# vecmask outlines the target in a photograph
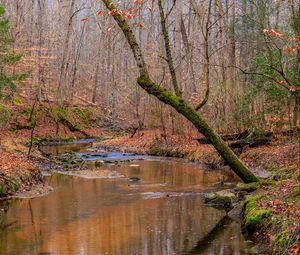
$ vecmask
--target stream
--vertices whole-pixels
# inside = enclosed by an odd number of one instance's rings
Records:
[[[220,190],[219,179],[224,180],[226,188],[233,186],[237,181],[231,172],[216,170],[212,171],[204,170],[195,164],[173,160],[118,153],[109,153],[105,155],[105,160],[129,158],[130,162],[105,164],[90,171],[102,171],[107,170],[119,173],[116,178],[83,178],[79,176],[66,175],[55,172],[45,178],[46,183],[53,187],[54,191],[46,196],[29,199],[15,199],[0,203],[0,254],[35,254],[39,255],[62,254],[152,255],[195,254],[218,254],[227,255],[250,254],[252,244],[241,235],[240,223],[227,219],[223,225],[215,227],[226,214],[223,210],[217,209],[204,205],[204,194],[211,191]],[[99,154],[92,153],[86,149],[92,145],[91,141],[72,144],[60,145],[44,148],[50,154],[60,154],[71,150],[78,152],[79,156],[89,161],[93,160],[93,155],[99,158]]]

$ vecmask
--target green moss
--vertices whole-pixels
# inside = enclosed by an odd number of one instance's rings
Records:
[[[244,205],[243,215],[244,217],[244,226],[247,230],[249,233],[253,233],[257,227],[263,224],[265,219],[269,218],[272,214],[271,211],[264,209],[257,209],[257,202],[263,197],[260,195],[256,195],[250,197],[245,200]]]
[[[227,145],[201,117],[198,113],[179,97],[172,94],[171,91],[166,91],[162,89],[159,85],[154,82],[146,75],[143,75],[138,78],[138,84],[149,93],[153,95],[161,101],[173,107],[176,111],[182,115],[192,123],[197,129],[201,133],[210,141],[218,152],[230,166],[233,170],[244,182],[249,183],[258,181],[258,178],[250,172],[247,168],[232,151]]]
[[[4,105],[0,104],[0,126],[3,125],[7,124],[7,122],[8,122],[11,115],[11,111]]]
[[[25,116],[27,118],[29,118],[32,110],[32,107],[27,107],[23,110],[22,115]]]
[[[284,180],[293,178],[293,172],[288,168],[280,168],[275,165],[270,165],[266,167],[266,170],[270,172],[272,174],[272,178],[275,180]]]
[[[294,187],[294,188],[291,194],[290,194],[288,198],[293,201],[298,202],[296,201],[300,201],[300,187],[298,186],[296,187]]]
[[[32,142],[33,145],[36,146],[44,146],[48,144],[47,140],[44,138],[37,137],[33,137]],[[28,140],[25,144],[25,146],[29,147],[31,143],[30,139],[29,142]]]
[[[245,191],[250,192],[260,188],[263,188],[271,186],[274,186],[278,183],[274,180],[272,179],[268,179],[266,180],[262,180],[257,182],[245,184],[246,183],[239,183],[236,188],[236,190],[241,191]]]
[[[0,187],[0,197],[3,197],[7,195],[5,190],[3,186],[1,184]]]
[[[274,244],[277,245],[281,246],[285,244],[286,238],[287,240],[288,235],[286,231],[285,231],[274,235]]]
[[[263,197],[260,195],[253,195],[255,196],[251,196],[247,198],[244,202],[244,215],[245,215],[249,214],[252,210],[256,210],[257,201]]]
[[[85,110],[78,108],[74,111],[76,111],[78,117],[83,121],[87,121],[87,116]]]
[[[287,224],[286,226],[282,226],[280,227],[282,228],[278,229],[278,233],[274,234],[273,245],[273,254],[280,254],[282,255],[287,254],[291,254],[287,251],[297,242],[297,236],[299,233],[298,231],[294,231],[294,232],[287,229]]]
[[[247,228],[250,232],[254,231],[259,224],[261,224],[262,220],[269,217],[271,214],[272,213],[268,210],[264,209],[259,209],[261,210],[257,210],[253,211],[250,215],[249,214],[246,218],[245,224]]]
[[[90,122],[92,122],[96,120],[95,115],[96,114],[92,111],[86,108],[75,108],[74,111],[78,118],[86,124],[90,124]]]
[[[78,116],[75,114],[74,113],[71,108],[65,108],[57,106],[53,110],[56,115],[57,119],[68,127],[71,131],[75,132],[76,131],[80,131],[81,129],[78,120]]]
[[[22,100],[16,95],[14,95],[12,99],[12,103],[15,105],[21,105],[22,104]]]
[[[21,175],[21,179],[20,177],[21,181],[26,182],[31,180],[31,176],[29,172],[25,172]]]
[[[8,185],[10,192],[14,193],[19,190],[19,189],[21,186],[20,182],[16,180],[11,180],[8,184]]]

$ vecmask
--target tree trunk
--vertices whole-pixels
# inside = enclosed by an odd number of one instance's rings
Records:
[[[97,90],[99,79],[100,63],[101,59],[100,57],[101,53],[100,42],[99,42],[97,58],[97,62],[96,64],[94,80],[93,85],[92,102],[95,103],[96,103],[97,91]]]
[[[72,103],[73,104],[75,89],[75,85],[77,74],[79,61],[80,59],[82,45],[83,37],[85,30],[85,24],[83,24],[80,37],[79,40],[77,48],[75,51],[74,58],[74,63],[72,75],[71,80],[70,89],[71,89],[69,97],[70,97],[70,100]]]
[[[71,36],[72,30],[72,26],[74,15],[76,14],[75,12],[73,13],[74,6],[75,4],[75,0],[72,0],[69,6],[69,19],[67,27],[67,31],[64,40],[63,54],[60,69],[60,73],[59,78],[57,91],[57,95],[59,103],[61,103],[63,100],[64,93],[63,88],[66,76],[67,66],[67,58],[69,47],[69,41]]]
[[[169,91],[162,88],[154,82],[148,77],[144,76],[140,76],[138,79],[138,84],[150,94],[154,95],[156,97],[161,101],[173,107],[177,112],[181,114],[193,124],[197,129],[201,133],[208,139],[218,152],[233,170],[245,183],[254,182],[258,180],[247,168],[221,138],[197,113],[197,112],[188,105],[185,101],[178,97],[173,95]]]
[[[188,105],[184,100],[177,96],[172,94],[172,92],[163,88],[151,80],[142,52],[130,27],[122,15],[116,14],[113,17],[125,36],[130,46],[140,72],[140,76],[137,81],[140,86],[147,92],[166,104],[171,106],[179,113],[191,122],[197,129],[201,133],[209,140],[223,158],[240,178],[246,183],[258,181],[257,177],[253,175],[221,138],[198,114],[195,110]],[[110,11],[117,9],[111,0],[102,0],[103,2]]]
[[[294,94],[295,96],[295,103],[293,111],[293,126],[296,130],[298,126],[298,121],[300,117],[300,91],[298,91]]]
[[[176,95],[180,97],[181,97],[182,92],[179,87],[175,71],[172,55],[170,44],[169,34],[167,26],[167,22],[163,8],[162,4],[162,0],[158,0],[158,4],[160,15],[162,30],[163,35],[164,39],[166,54],[168,65],[172,80],[172,82],[174,89]]]

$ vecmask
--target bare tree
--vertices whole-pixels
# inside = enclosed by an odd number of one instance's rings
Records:
[[[250,182],[257,181],[257,179],[245,165],[241,161],[221,138],[197,113],[194,109],[193,109],[181,98],[177,95],[174,95],[169,91],[156,84],[151,78],[140,47],[130,27],[122,15],[116,13],[113,17],[124,34],[130,46],[138,67],[140,75],[137,81],[140,86],[150,94],[154,96],[161,101],[171,106],[179,113],[189,120],[198,130],[201,133],[210,141],[219,153],[230,166],[237,175],[245,182]],[[102,0],[103,2],[110,11],[117,10],[117,8],[111,0]]]

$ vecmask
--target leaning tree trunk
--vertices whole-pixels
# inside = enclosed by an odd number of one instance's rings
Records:
[[[155,82],[151,80],[142,52],[130,27],[123,16],[117,13],[112,16],[113,17],[125,36],[129,44],[132,51],[138,67],[139,68],[140,76],[137,81],[140,86],[148,93],[154,96],[164,103],[169,105],[191,122],[197,129],[201,133],[208,139],[218,152],[238,176],[246,183],[258,181],[256,176],[252,174],[250,170],[246,167],[222,139],[198,114],[194,109],[190,106],[180,97],[172,94],[172,92],[163,88]],[[117,10],[117,7],[113,4],[111,0],[102,0],[103,2],[110,11]]]

